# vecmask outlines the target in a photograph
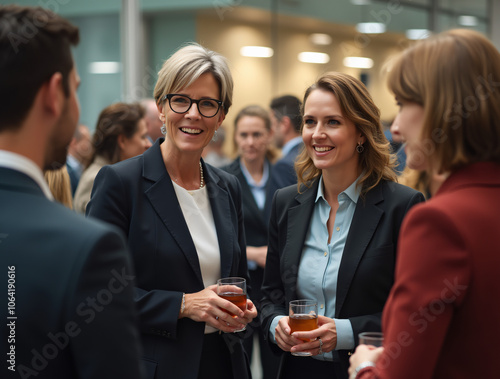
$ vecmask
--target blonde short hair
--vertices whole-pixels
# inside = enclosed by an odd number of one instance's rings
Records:
[[[384,134],[380,118],[380,111],[375,104],[364,84],[357,79],[349,75],[337,72],[329,72],[324,74],[312,85],[306,90],[302,104],[302,116],[304,112],[304,106],[311,92],[318,89],[332,93],[337,99],[340,105],[343,116],[354,123],[359,132],[365,136],[364,150],[359,156],[360,171],[364,173],[358,184],[361,188],[361,195],[365,194],[382,180],[395,181],[396,175],[393,169],[395,157],[390,154],[390,145]],[[299,190],[302,184],[308,186],[310,182],[321,175],[321,170],[317,169],[304,148],[296,160],[295,168],[297,173]]]
[[[233,89],[233,81],[227,61],[225,57],[196,43],[192,43],[179,49],[168,59],[164,63],[158,74],[158,79],[154,91],[154,97],[157,103],[167,94],[171,93],[175,93],[189,86],[202,75],[208,72],[212,74],[218,83],[220,92],[220,99],[223,103],[223,109],[226,115],[232,103]]]
[[[456,29],[441,33],[426,40],[420,41],[389,62],[388,86],[398,99],[417,103],[424,107],[424,124],[421,137],[422,145],[428,160],[439,173],[455,170],[468,164],[481,161],[500,161],[500,54],[491,42],[480,33],[470,30]]]

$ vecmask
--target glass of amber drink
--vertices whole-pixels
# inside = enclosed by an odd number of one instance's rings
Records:
[[[289,325],[292,333],[298,331],[310,331],[318,328],[317,302],[314,300],[294,300],[289,302]],[[296,352],[290,354],[297,356],[311,356],[312,354],[308,352]],[[300,339],[307,343],[311,341],[308,339]]]
[[[219,296],[231,302],[237,306],[243,311],[246,311],[247,307],[247,300],[246,279],[239,277],[229,277],[227,278],[218,279],[217,284],[217,292]],[[223,309],[226,313],[230,314],[234,318],[238,317],[232,313],[228,311]],[[237,332],[244,331],[246,327],[236,331]]]

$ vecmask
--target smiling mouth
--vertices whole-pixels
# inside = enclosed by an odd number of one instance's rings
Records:
[[[185,128],[181,128],[181,131],[188,134],[200,134],[202,131],[199,129]]]
[[[318,152],[324,152],[328,151],[333,150],[333,147],[314,147],[314,150]]]

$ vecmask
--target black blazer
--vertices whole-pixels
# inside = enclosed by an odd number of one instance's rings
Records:
[[[421,193],[400,184],[383,181],[366,194],[365,201],[360,197],[355,210],[338,272],[335,318],[351,320],[356,345],[358,341],[358,333],[365,331],[380,331],[382,310],[394,281],[394,274],[397,244],[400,227],[405,215],[414,204],[425,201]],[[295,185],[277,191],[273,200],[269,234],[269,247],[262,291],[264,295],[261,308],[261,317],[265,330],[269,331],[270,324],[276,315],[288,315],[288,302],[297,299],[297,275],[304,244],[313,212],[319,181],[317,179],[312,186],[299,195]],[[334,351],[334,359],[337,379],[347,378],[349,351]],[[277,352],[282,352],[278,346],[270,341],[273,349]],[[283,354],[284,365],[289,354]]]
[[[266,185],[266,198],[264,207],[262,210],[258,207],[249,185],[240,167],[240,159],[239,157],[229,165],[221,168],[225,171],[236,176],[240,183],[242,191],[242,197],[244,220],[245,233],[247,245],[252,246],[263,246],[267,245],[267,241],[268,227],[272,200],[275,192],[278,188],[275,183],[271,180],[275,172],[273,165],[272,166],[266,158],[266,163],[269,164],[269,178]]]
[[[144,154],[101,169],[95,180],[91,200],[87,208],[87,215],[98,218],[116,225],[126,233],[137,276],[136,302],[140,316],[140,326],[149,378],[197,378],[203,342],[205,324],[186,318],[178,319],[183,292],[190,293],[201,291],[204,287],[197,253],[161,154],[160,145],[165,140],[161,137]],[[221,258],[221,277],[236,276],[248,278],[240,185],[235,177],[202,162],[205,180],[217,232]],[[230,349],[236,377],[246,378],[249,373],[240,338],[233,334],[224,334]]]
[[[4,294],[0,301],[3,318],[0,328],[2,341],[0,351],[4,360],[0,376],[4,378],[35,377],[39,379],[71,378],[94,379],[124,378],[133,379],[141,378],[140,341],[136,323],[137,317],[133,300],[133,271],[123,235],[115,228],[98,221],[90,221],[57,203],[47,199],[38,185],[24,173],[0,167],[0,262]],[[15,373],[7,369],[12,344],[15,358]],[[11,285],[12,297],[8,299],[8,278]],[[13,313],[8,314],[8,300]],[[12,321],[13,327],[7,326]]]
[[[300,152],[304,146],[302,142],[295,146],[284,156],[275,163],[275,168],[274,173],[272,179],[275,187],[280,188],[286,187],[293,184],[297,184],[297,177],[294,166],[295,160]]]

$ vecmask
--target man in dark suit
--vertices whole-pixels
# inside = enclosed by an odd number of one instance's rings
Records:
[[[76,127],[79,116],[79,106],[76,91],[79,81],[69,46],[79,43],[78,29],[56,14],[44,9],[11,5],[0,7],[0,140],[0,264],[5,294],[0,302],[4,318],[1,328],[2,342],[0,352],[7,362],[2,368],[1,377],[51,379],[74,378],[141,378],[140,350],[133,299],[133,277],[123,237],[115,229],[98,222],[86,220],[54,201],[41,170],[60,167],[65,164],[67,148]]]
[[[301,134],[302,117],[301,114],[301,102],[297,97],[290,95],[285,95],[272,100],[270,105],[271,111],[271,121],[275,136],[275,142],[277,146],[282,149],[282,158],[275,163],[275,168],[272,179],[275,183],[277,188],[280,188],[297,183],[297,179],[294,167],[294,162],[303,145]]]

